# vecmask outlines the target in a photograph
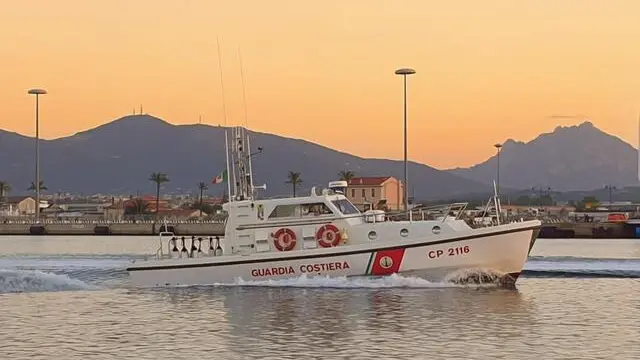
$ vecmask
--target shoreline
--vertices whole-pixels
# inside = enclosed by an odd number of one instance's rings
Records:
[[[13,222],[7,223],[0,222],[0,236],[42,236],[51,235],[74,236],[157,236],[161,230],[164,231],[164,224],[159,222],[134,222],[112,223],[86,221],[88,222],[61,223],[55,222],[39,224],[32,222],[17,223]],[[587,239],[618,238],[635,239],[640,238],[640,231],[635,231],[640,225],[620,223],[589,223],[559,222],[559,223],[544,223],[537,238],[574,238]],[[210,222],[175,222],[167,224],[168,231],[172,232],[177,236],[224,236],[224,221],[212,221]]]
[[[96,235],[105,236],[143,236],[158,235],[161,230],[164,231],[164,224],[151,222],[147,223],[99,223],[87,222],[85,223],[46,223],[42,224],[30,223],[0,223],[0,236],[8,236],[33,235],[43,236],[47,235],[86,236]],[[203,222],[201,223],[179,223],[167,224],[168,231],[172,232],[177,236],[189,236],[193,235],[206,236],[220,236],[224,235],[224,222]]]

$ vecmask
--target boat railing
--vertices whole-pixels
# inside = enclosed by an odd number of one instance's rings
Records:
[[[378,213],[371,211],[360,212],[353,214],[344,214],[340,213],[336,214],[319,215],[315,216],[311,214],[303,217],[294,217],[283,219],[279,221],[270,221],[258,224],[254,224],[238,225],[238,230],[246,230],[258,228],[264,228],[284,226],[295,226],[312,224],[316,225],[329,224],[334,221],[339,220],[361,219],[366,222],[370,223],[374,223],[390,221],[416,221],[437,220],[443,223],[450,221],[461,219],[468,204],[469,203],[454,203],[448,204],[425,206],[420,205],[408,210],[393,211]]]
[[[414,206],[410,209],[391,212],[386,212],[386,214],[390,221],[408,219],[412,221],[415,220],[438,220],[443,222],[461,219],[464,214],[468,204],[467,202],[457,202],[457,203],[426,205],[422,205],[422,204]]]

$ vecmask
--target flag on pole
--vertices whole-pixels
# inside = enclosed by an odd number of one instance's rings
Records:
[[[225,168],[220,174],[213,178],[212,184],[217,184],[221,183],[229,181],[228,180],[228,176],[227,171]]]

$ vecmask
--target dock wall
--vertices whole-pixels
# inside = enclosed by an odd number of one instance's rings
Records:
[[[21,223],[0,223],[0,236],[5,235],[78,235],[82,236],[97,235],[113,235],[128,236],[157,235],[163,226],[162,224],[149,222],[142,223],[114,223],[110,224],[102,223],[47,223],[43,224]],[[224,235],[224,224],[220,222],[207,222],[205,223],[181,223],[168,225],[168,230],[173,232],[177,235],[195,235],[220,236]]]
[[[23,223],[0,223],[0,236],[5,235],[80,235],[84,236],[95,235],[133,236],[140,235],[156,235],[162,230],[163,224],[150,222],[143,222],[139,223],[47,223],[43,224]],[[559,222],[560,223],[544,223],[538,238],[638,238],[640,231],[636,232],[636,226],[623,223],[597,223]],[[210,236],[224,236],[224,222],[187,222],[169,224],[167,230],[181,236],[201,235]]]

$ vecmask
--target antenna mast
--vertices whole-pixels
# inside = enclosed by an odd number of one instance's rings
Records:
[[[220,46],[219,37],[216,37],[217,45],[217,51],[220,77],[221,91],[223,115],[223,119],[225,128],[225,151],[226,161],[227,179],[228,201],[232,201],[236,199],[237,195],[237,191],[235,177],[235,168],[234,164],[235,146],[234,133],[232,128],[232,141],[234,141],[234,146],[229,147],[228,135],[227,120],[226,105],[222,66]],[[231,164],[229,157],[231,151]],[[233,182],[233,194],[232,191],[232,180]]]
[[[253,189],[251,177],[250,162],[250,146],[247,131],[242,127],[236,126],[232,128],[232,136],[234,143],[231,150],[232,154],[232,168],[235,185],[234,200],[249,200],[253,199]]]
[[[227,125],[227,119],[226,106],[225,95],[223,77],[223,73],[221,57],[220,44],[218,36],[216,39],[217,41],[217,46],[218,58],[219,66],[220,78],[222,97],[223,113],[223,117],[225,128]]]
[[[252,168],[252,161],[251,159],[252,155],[250,149],[251,149],[249,136],[248,135],[249,130],[248,127],[248,114],[246,100],[245,80],[244,73],[241,51],[240,50],[240,46],[238,46],[238,55],[240,68],[240,72],[242,84],[242,93],[244,112],[245,120],[245,124],[247,155],[247,161],[248,173],[245,174],[245,185],[247,189],[248,193],[253,199],[254,193],[254,188]]]

